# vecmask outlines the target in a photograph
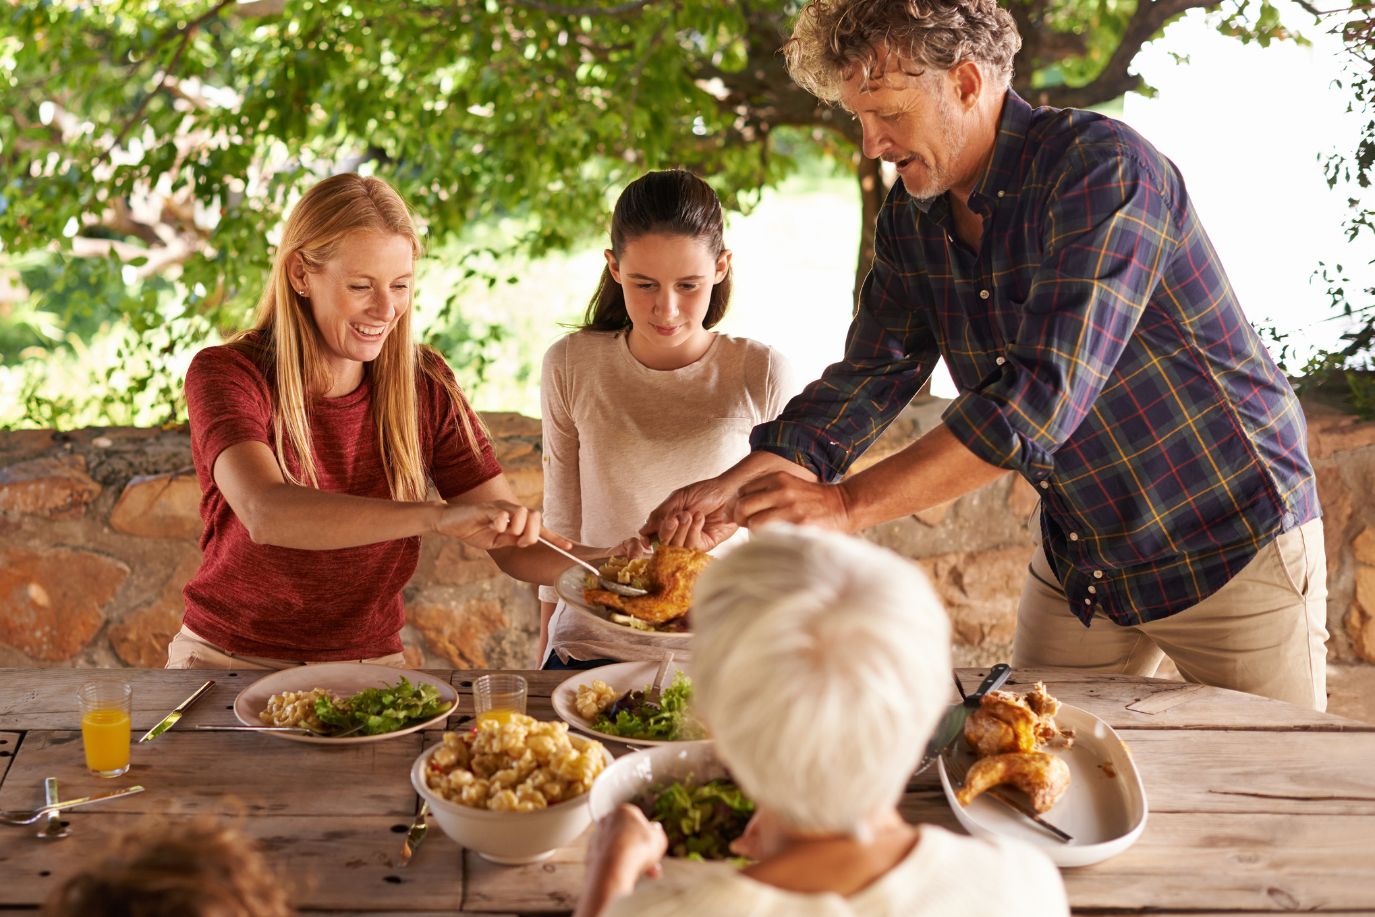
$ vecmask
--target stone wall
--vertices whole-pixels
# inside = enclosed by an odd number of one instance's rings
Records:
[[[198,491],[186,431],[122,429],[0,432],[0,666],[160,666],[181,614],[180,590],[199,562]],[[1010,475],[990,487],[923,513],[874,528],[866,536],[918,561],[929,571],[952,615],[959,664],[984,664],[1010,655],[1015,606],[1031,544],[1028,520],[1038,500],[1032,488]],[[538,614],[534,588],[506,578],[485,554],[438,535],[424,539],[418,571],[405,592],[407,623],[402,635],[411,664],[445,667],[523,667],[533,665]],[[1375,479],[1375,425],[1321,407],[1309,406],[1310,445],[1325,509],[1329,574],[1329,650],[1333,660],[1375,662]],[[512,414],[486,415],[502,464],[522,503],[538,505],[541,495],[538,421]],[[871,465],[935,424],[946,402],[927,398],[914,403],[856,467]]]

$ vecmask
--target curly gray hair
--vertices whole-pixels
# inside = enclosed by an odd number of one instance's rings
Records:
[[[884,73],[886,57],[893,54],[906,65],[918,68],[913,75],[930,70],[947,71],[966,59],[982,64],[987,74],[1006,85],[1012,78],[1013,60],[1022,43],[1012,16],[993,0],[813,0],[800,11],[792,36],[783,49],[790,74],[798,85],[824,101],[837,102],[843,82],[858,72],[865,82]]]

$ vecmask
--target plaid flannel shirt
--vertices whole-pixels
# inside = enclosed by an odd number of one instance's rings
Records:
[[[898,181],[878,215],[874,257],[843,357],[790,403],[778,420],[755,428],[751,444],[807,467],[825,481],[836,481],[910,400],[943,354],[959,391],[942,418],[953,435],[985,462],[1018,472],[1040,492],[1043,544],[1075,614],[1087,625],[1097,612],[1122,625],[1154,620],[1185,610],[1221,588],[1273,537],[1320,515],[1301,405],[1246,318],[1173,164],[1127,125],[1092,112],[1032,107],[1008,91],[993,153],[968,202],[985,223],[977,254],[958,241],[946,197],[915,200]]]

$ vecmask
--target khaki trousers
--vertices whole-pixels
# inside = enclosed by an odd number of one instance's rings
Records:
[[[169,643],[167,669],[244,669],[281,670],[315,663],[231,654],[211,644],[184,625]],[[405,667],[404,653],[396,653],[383,656],[350,661]]]
[[[1088,629],[1074,616],[1039,543],[1033,553],[1018,610],[1013,662],[1018,667],[1055,667],[1087,672],[1152,676],[1167,654],[1187,681],[1261,695],[1322,711],[1326,709],[1326,569],[1322,523],[1319,518],[1282,534],[1263,547],[1238,575],[1207,599],[1175,615],[1139,625],[1121,626],[1097,616]]]

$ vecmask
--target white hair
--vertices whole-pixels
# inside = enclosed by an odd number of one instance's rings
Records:
[[[746,793],[797,831],[855,834],[864,818],[898,800],[942,709],[950,703],[950,625],[943,607],[923,572],[913,563],[866,541],[814,529],[775,524],[708,567],[698,581],[693,598],[693,668],[697,708],[715,738],[719,754]]]

